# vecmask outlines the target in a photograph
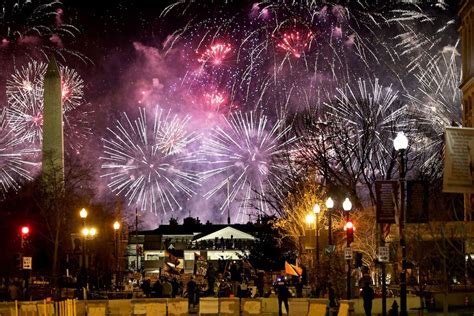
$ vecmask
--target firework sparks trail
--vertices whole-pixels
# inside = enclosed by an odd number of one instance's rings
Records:
[[[220,65],[229,57],[232,52],[232,47],[230,44],[224,43],[217,43],[219,44],[214,44],[212,45],[203,53],[201,55],[198,59],[198,62],[203,64],[210,63],[214,65]]]
[[[422,147],[420,151],[428,154],[423,166],[437,171],[441,177],[442,171],[442,158],[444,142],[444,131],[446,126],[462,126],[462,93],[459,88],[462,78],[462,74],[460,66],[460,54],[457,52],[458,42],[454,46],[445,48],[442,52],[431,57],[426,64],[417,64],[417,71],[415,76],[418,81],[418,89],[411,94],[407,95],[407,97],[411,103],[411,111],[419,118],[420,126],[420,133]]]
[[[287,52],[291,54],[296,58],[300,58],[303,53],[309,48],[311,42],[314,38],[314,34],[310,31],[304,34],[303,34],[298,31],[294,32],[290,32],[284,33],[282,39],[278,42],[277,46]]]
[[[14,190],[18,190],[22,182],[32,180],[31,172],[31,168],[37,165],[35,161],[38,151],[27,146],[26,147],[21,138],[14,134],[8,123],[6,108],[2,108],[0,111],[0,195],[4,198],[7,192]]]
[[[123,118],[118,121],[114,127],[108,128],[109,138],[103,139],[104,154],[102,168],[105,173],[101,176],[107,179],[111,190],[116,194],[125,196],[129,205],[139,205],[141,209],[155,213],[179,210],[183,208],[182,202],[183,198],[188,198],[195,194],[193,187],[199,184],[197,174],[190,169],[190,164],[197,162],[191,147],[198,137],[196,133],[188,132],[186,128],[191,118],[188,116],[183,118],[157,107],[151,121],[147,120],[146,110],[141,108],[139,117],[133,121],[124,113]]]
[[[39,145],[42,140],[43,114],[43,88],[44,78],[47,67],[46,63],[38,62],[34,61],[23,67],[17,70],[7,82],[8,113],[9,121],[16,134],[27,142],[34,143]],[[65,136],[72,149],[77,152],[82,145],[78,140],[87,138],[84,134],[90,134],[90,129],[87,125],[87,113],[83,108],[83,80],[73,69],[66,67],[60,66],[63,106],[65,126]]]
[[[204,81],[226,91],[229,104],[241,104],[240,109],[266,109],[285,107],[315,107],[328,100],[326,95],[318,94],[320,85],[333,89],[359,77],[372,77],[374,72],[391,72],[398,82],[383,82],[387,85],[393,84],[397,90],[410,91],[409,80],[403,77],[411,72],[413,64],[426,58],[425,52],[437,49],[442,43],[435,30],[432,37],[417,31],[423,25],[441,24],[440,30],[449,26],[453,22],[440,23],[416,5],[408,5],[402,10],[391,2],[384,4],[359,1],[348,7],[335,2],[304,1],[291,2],[278,1],[264,1],[252,6],[251,11],[233,11],[226,13],[226,4],[221,4],[219,16],[196,18],[192,6],[174,3],[161,12],[163,18],[177,11],[181,15],[190,14],[190,22],[174,33],[165,50],[170,51],[182,42],[182,52],[189,55],[189,60],[193,61],[195,52],[205,43],[219,42],[223,38],[231,38],[237,45],[231,50],[236,62],[230,67],[207,67],[202,76],[185,76],[181,85],[191,88],[202,86]],[[209,48],[199,59],[201,63],[211,63],[215,52],[224,52],[225,45],[214,51]],[[207,4],[196,4],[204,12]],[[195,73],[191,62],[188,73]],[[281,50],[288,52],[284,56],[276,53]],[[386,28],[388,33],[379,31]]]
[[[264,212],[270,212],[263,197],[268,190],[274,190],[271,182],[280,180],[284,166],[277,161],[285,151],[286,146],[293,142],[295,138],[289,137],[291,126],[285,125],[284,120],[278,120],[272,125],[266,116],[256,111],[245,113],[238,111],[229,116],[224,127],[215,127],[208,138],[203,141],[202,151],[207,158],[206,159],[209,169],[202,173],[202,179],[216,183],[204,196],[208,199],[219,192],[224,193],[228,189],[228,195],[220,207],[221,213],[234,201],[239,202],[238,211],[235,215],[238,221],[244,220],[246,213],[254,209]]]
[[[13,57],[14,60],[19,57],[24,56],[31,58],[43,58],[47,61],[49,53],[54,53],[59,58],[64,61],[67,55],[75,56],[84,62],[91,62],[91,60],[82,54],[76,51],[64,48],[64,39],[74,39],[79,32],[79,29],[72,25],[63,23],[61,17],[64,11],[61,9],[62,3],[59,1],[37,0],[13,0],[11,1],[4,1],[0,8],[0,49],[0,55]]]
[[[401,130],[408,133],[412,127],[412,121],[407,115],[407,105],[401,105],[400,96],[392,87],[385,87],[380,84],[378,79],[368,82],[360,78],[357,83],[357,89],[355,89],[348,84],[343,88],[339,89],[334,101],[330,103],[325,104],[328,109],[326,113],[327,122],[337,122],[347,130],[352,144],[359,144],[362,148],[360,149],[362,158],[352,160],[355,164],[370,161],[373,166],[372,170],[366,170],[366,173],[375,172],[374,177],[385,177],[386,173],[386,169],[392,156],[393,149],[393,145],[392,141],[394,133]]]

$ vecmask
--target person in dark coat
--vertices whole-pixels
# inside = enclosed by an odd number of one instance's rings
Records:
[[[288,285],[283,277],[279,277],[275,285],[275,289],[278,295],[279,316],[282,316],[282,304],[283,302],[288,315],[289,313],[288,299],[290,294],[288,289]]]
[[[216,293],[214,293],[214,289],[216,277],[216,271],[211,263],[209,263],[209,266],[206,273],[206,277],[208,282],[208,295],[212,296]]]
[[[265,272],[263,271],[259,271],[257,275],[256,285],[259,297],[262,298],[264,297],[264,292],[265,276]]]
[[[188,304],[188,305],[194,307],[197,303],[197,284],[194,280],[194,279],[193,275],[187,285]]]
[[[177,277],[173,278],[171,282],[172,288],[172,298],[174,298],[178,295],[179,291],[179,284],[176,278]]]
[[[163,297],[162,296],[162,285],[160,280],[158,279],[154,284],[152,288],[152,297],[159,298]]]
[[[151,291],[151,282],[149,278],[142,283],[142,289],[144,294],[146,298],[150,297]]]
[[[374,290],[370,287],[370,285],[366,283],[362,289],[362,291],[363,303],[366,316],[370,316],[371,314],[372,306],[372,302],[375,296]]]

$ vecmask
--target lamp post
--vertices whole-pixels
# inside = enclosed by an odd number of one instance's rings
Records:
[[[82,243],[82,273],[85,279],[86,286],[87,286],[87,282],[86,263],[86,257],[85,259],[86,253],[86,248],[85,250],[86,244],[86,236],[84,233],[86,223],[86,219],[88,214],[87,210],[84,208],[82,208],[79,213],[79,215],[82,220],[82,236],[83,234]]]
[[[97,233],[97,231],[96,229],[92,227],[92,228],[85,227],[82,229],[82,233],[84,241],[84,257],[88,256],[87,255],[86,244],[87,246],[87,239],[90,238],[94,238]],[[86,264],[85,267],[85,271],[86,289],[88,289],[88,265]],[[86,263],[88,260],[85,260]]]
[[[346,198],[343,203],[343,208],[346,219],[347,244],[347,248],[349,248],[350,247],[353,229],[352,222],[350,222],[350,212],[352,208],[352,204],[348,197]],[[350,300],[351,298],[351,260],[347,258],[347,299]]]
[[[319,214],[321,209],[320,208],[319,204],[315,204],[313,208],[313,211],[315,215],[315,227],[316,233],[315,231],[316,239],[316,273],[318,285],[319,287],[320,276],[320,272],[319,274],[320,268],[320,256],[319,237]]]
[[[400,192],[400,215],[399,224],[400,244],[402,251],[402,267],[400,275],[400,315],[403,316],[409,315],[407,313],[407,295],[406,278],[407,260],[407,256],[405,234],[406,215],[405,202],[405,155],[405,151],[408,146],[408,140],[403,132],[398,132],[396,138],[393,140],[394,148],[399,154],[399,170]]]
[[[326,206],[328,210],[328,243],[330,247],[332,244],[332,209],[334,206],[334,202],[330,196],[326,201]]]
[[[115,284],[117,290],[119,286],[119,280],[118,282],[119,276],[119,269],[120,271],[119,262],[119,258],[118,239],[118,232],[120,228],[120,223],[117,221],[115,221],[113,225],[114,233],[114,242],[115,262],[116,260],[115,265],[116,269],[115,270],[116,273],[115,278]]]

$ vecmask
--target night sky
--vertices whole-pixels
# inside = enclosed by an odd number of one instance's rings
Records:
[[[209,133],[209,127],[223,127],[223,121],[205,115],[200,105],[208,95],[222,92],[227,106],[225,116],[237,110],[248,111],[264,111],[270,120],[265,131],[274,124],[282,107],[290,114],[298,113],[308,106],[320,106],[327,98],[336,94],[335,89],[361,77],[371,81],[376,77],[385,85],[400,91],[400,96],[413,93],[417,88],[416,74],[419,70],[408,71],[411,60],[422,55],[438,54],[446,47],[453,47],[457,44],[456,21],[457,0],[446,3],[432,1],[419,7],[399,6],[404,9],[419,10],[431,18],[431,22],[421,22],[415,19],[388,26],[380,21],[373,23],[366,16],[371,13],[384,12],[389,19],[397,16],[392,10],[398,7],[381,0],[382,5],[371,5],[366,15],[361,8],[350,4],[345,7],[337,4],[319,5],[317,10],[304,5],[285,5],[283,1],[259,3],[244,1],[191,2],[187,5],[181,4],[162,17],[163,10],[174,1],[65,1],[61,7],[61,23],[74,25],[79,31],[74,38],[64,39],[64,47],[84,55],[88,60],[83,61],[67,54],[65,64],[75,69],[84,80],[84,98],[94,111],[89,117],[92,133],[80,153],[81,158],[96,160],[104,156],[101,138],[110,136],[106,129],[122,118],[122,112],[127,112],[133,119],[137,117],[139,105],[149,109],[157,104],[179,115],[193,115],[187,126],[188,131],[196,131],[201,134]],[[203,184],[194,189],[196,193],[193,197],[179,196],[184,206],[183,210],[150,216],[150,226],[166,220],[171,216],[182,218],[189,214],[224,223],[227,215],[219,210],[226,195],[225,186],[209,199],[202,198],[214,184]],[[202,65],[196,60],[205,48],[219,41],[228,41],[232,47],[231,57],[221,67]],[[299,47],[302,57],[289,53],[276,44],[292,29],[315,37],[309,47]],[[400,23],[406,23],[414,32],[414,42],[426,38],[429,43],[411,50],[400,44],[404,38],[396,35],[403,33]],[[4,84],[11,74],[13,64],[11,56],[2,51],[2,68],[10,69],[1,73],[2,103],[6,103]],[[102,177],[97,180],[98,199],[113,201],[114,196],[107,187],[106,179]],[[237,221],[246,221],[248,212],[237,211],[242,205],[242,197],[236,196],[231,205]],[[354,35],[354,29],[366,45],[363,59],[357,55],[357,39]],[[27,64],[28,57],[16,56],[16,66]],[[249,181],[261,182],[262,174],[252,174]],[[179,37],[170,35],[184,27],[188,27]],[[206,169],[202,164],[191,168],[201,171]],[[351,19],[345,19],[343,11],[352,13]],[[192,149],[197,151],[199,145],[192,143]],[[100,164],[96,164],[97,172],[101,173]],[[176,39],[173,49],[168,45]],[[207,157],[208,161],[215,162],[212,157]],[[420,58],[420,66],[426,61]]]

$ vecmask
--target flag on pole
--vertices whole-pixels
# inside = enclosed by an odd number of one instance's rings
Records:
[[[286,261],[285,262],[285,273],[291,275],[297,276],[301,276],[303,272],[302,268],[299,267],[295,265],[291,264]]]

